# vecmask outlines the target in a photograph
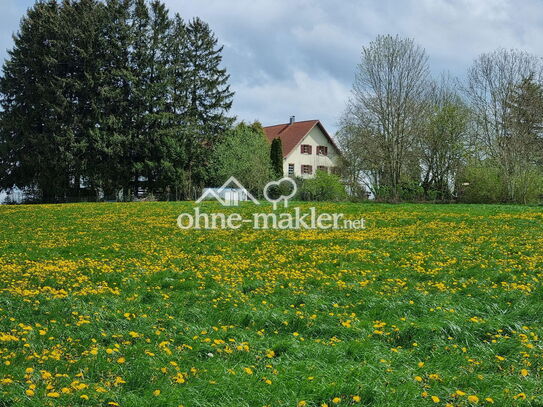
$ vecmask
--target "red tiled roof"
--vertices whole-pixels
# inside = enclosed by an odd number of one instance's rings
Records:
[[[307,121],[301,121],[290,124],[288,123],[265,127],[263,128],[267,138],[270,142],[274,139],[278,137],[281,139],[283,151],[283,156],[286,157],[315,126],[318,125],[322,131],[329,139],[334,146],[335,144],[322,125],[318,120],[309,120]]]

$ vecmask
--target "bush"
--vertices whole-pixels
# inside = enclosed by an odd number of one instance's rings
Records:
[[[480,162],[469,164],[463,169],[459,178],[458,193],[458,201],[468,203],[500,203],[503,199],[504,193],[502,183],[500,177],[500,169],[488,163]]]
[[[322,171],[317,171],[315,178],[300,180],[301,184],[299,190],[299,197],[301,200],[314,201],[340,201],[348,199],[345,187],[338,176]]]
[[[526,167],[518,168],[511,174],[505,174],[503,169],[495,163],[487,161],[469,163],[462,171],[459,178],[457,187],[458,193],[458,201],[468,203],[501,203],[534,204],[540,203],[543,192],[543,173],[539,167],[526,165]]]
[[[420,201],[424,200],[424,190],[420,183],[413,181],[407,182],[401,182],[399,190],[399,197],[400,201]]]
[[[424,190],[420,183],[415,181],[407,181],[399,183],[397,195],[395,194],[393,188],[388,185],[382,185],[375,189],[376,200],[382,202],[405,202],[403,201],[411,202],[424,201]]]
[[[540,203],[543,192],[543,175],[540,169],[533,167],[525,169],[522,173],[514,175],[511,179],[512,190],[511,193],[515,203],[526,204],[535,204]]]

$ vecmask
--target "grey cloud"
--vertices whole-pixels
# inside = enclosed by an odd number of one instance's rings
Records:
[[[467,68],[478,54],[499,48],[520,48],[543,56],[543,25],[543,3],[538,0],[338,0],[165,0],[170,10],[179,13],[186,19],[198,16],[208,22],[224,46],[224,64],[231,75],[232,89],[237,91],[233,111],[240,119],[249,120],[258,119],[265,124],[284,122],[294,113],[299,120],[320,118],[329,130],[334,131],[339,117],[344,108],[362,47],[379,34],[388,33],[411,37],[427,50],[433,72],[437,75],[442,71],[448,71],[455,75],[463,76]],[[1,51],[11,46],[10,35],[17,27],[20,18],[31,1],[3,1],[0,5],[0,23],[2,27]]]

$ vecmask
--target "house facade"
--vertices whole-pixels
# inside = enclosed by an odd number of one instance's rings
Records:
[[[336,173],[340,163],[340,153],[338,148],[335,143],[322,124],[317,120],[300,121],[296,122],[292,116],[289,123],[264,127],[265,134],[270,143],[276,138],[280,138],[282,143],[283,153],[283,168],[284,176],[308,178],[314,177],[318,170],[324,171],[330,173]]]

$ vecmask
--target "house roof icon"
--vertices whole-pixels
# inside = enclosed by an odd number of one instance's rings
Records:
[[[203,193],[196,201],[197,204],[204,200],[210,198],[214,198],[224,206],[230,206],[229,201],[225,199],[221,196],[223,192],[231,189],[235,189],[239,190],[246,195],[246,197],[254,203],[254,204],[259,205],[260,203],[253,195],[249,193],[245,187],[234,177],[232,175],[220,188],[216,189],[208,188]]]

